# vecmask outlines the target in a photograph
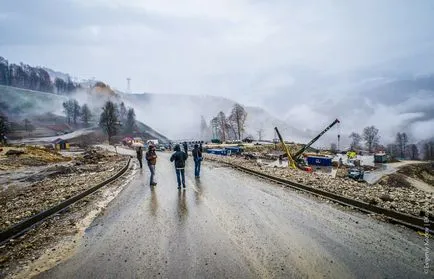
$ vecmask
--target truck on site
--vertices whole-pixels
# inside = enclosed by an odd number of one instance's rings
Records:
[[[146,144],[149,145],[151,144],[157,146],[159,144],[159,140],[157,139],[149,139],[151,140],[147,140]]]

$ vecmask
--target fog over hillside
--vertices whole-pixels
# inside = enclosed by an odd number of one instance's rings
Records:
[[[139,119],[172,137],[194,137],[201,114],[209,120],[220,110],[229,113],[231,100],[246,106],[250,116],[247,132],[256,136],[258,130],[263,128],[265,137],[273,137],[273,126],[279,126],[287,139],[310,138],[338,117],[341,121],[342,142],[348,141],[347,135],[354,131],[361,133],[364,127],[374,125],[379,128],[382,143],[393,141],[397,131],[406,132],[416,141],[434,136],[434,77],[434,31],[434,1],[340,1],[338,6],[334,1],[216,1],[175,1],[171,0],[153,1],[61,1],[45,0],[33,5],[24,5],[18,1],[3,1],[0,16],[0,31],[2,35],[0,54],[14,63],[24,62],[54,69],[50,77],[65,77],[57,71],[67,72],[74,81],[99,79],[122,92],[150,92],[156,95],[170,94],[174,97],[154,97],[151,105],[141,101],[131,102],[135,97],[126,97],[136,109]],[[328,145],[337,135],[333,129],[318,144]],[[215,99],[205,100],[204,95],[224,97],[226,101]],[[253,110],[252,107],[263,108],[267,113]],[[195,99],[184,95],[195,95]]]
[[[135,108],[137,119],[150,124],[157,130],[173,139],[188,139],[200,137],[200,126],[201,116],[203,116],[209,125],[210,120],[222,110],[228,117],[235,102],[225,98],[210,96],[177,95],[165,94],[155,94],[146,93],[142,94],[123,94],[121,97],[127,105]],[[273,139],[275,136],[273,127],[277,126],[286,139],[296,141],[305,141],[311,138],[318,131],[306,131],[297,123],[291,125],[284,121],[280,120],[262,108],[245,106],[247,113],[246,128],[245,135],[251,135],[256,139],[258,136],[258,131],[262,129],[262,137],[265,139]],[[330,123],[324,122],[323,128]]]

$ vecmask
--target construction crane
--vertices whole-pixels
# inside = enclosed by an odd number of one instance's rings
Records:
[[[337,119],[336,119],[319,134],[308,143],[305,145],[293,155],[290,154],[288,149],[283,140],[276,126],[275,129],[283,148],[286,153],[286,155],[289,159],[288,163],[291,167],[295,168],[297,166],[302,169],[306,169],[305,168],[301,166],[305,165],[304,162],[300,162],[299,158],[302,153],[306,150],[314,143],[325,133],[335,125],[341,122]]]
[[[292,157],[295,160],[297,160],[300,155],[314,143],[325,133],[335,125],[336,124],[341,122],[337,119],[336,119],[327,127],[318,135],[314,138],[307,144],[295,153]]]
[[[295,161],[293,160],[288,148],[285,144],[283,139],[277,127],[275,127],[275,130],[280,141],[282,145],[283,150],[285,151],[287,156],[289,160],[288,161],[288,167],[292,167],[292,168],[296,169]]]

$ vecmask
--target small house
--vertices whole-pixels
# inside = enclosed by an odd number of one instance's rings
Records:
[[[66,140],[59,138],[52,142],[54,149],[59,150],[68,150],[70,149],[70,145]]]

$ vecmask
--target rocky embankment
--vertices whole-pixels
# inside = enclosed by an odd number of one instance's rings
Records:
[[[282,178],[312,187],[327,191],[350,198],[379,206],[385,208],[417,216],[429,216],[434,219],[434,195],[417,189],[400,182],[400,179],[394,176],[380,180],[376,185],[369,185],[363,182],[358,182],[352,179],[339,177],[333,178],[329,175],[321,173],[309,173],[294,169],[274,167],[269,167],[254,160],[247,160],[242,157],[226,156],[221,156],[209,154],[204,154],[205,159],[226,163],[247,168],[270,175]]]

